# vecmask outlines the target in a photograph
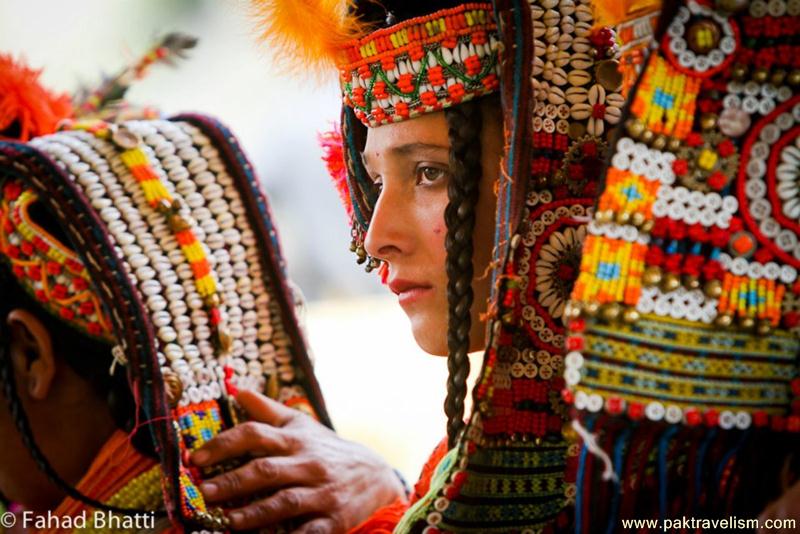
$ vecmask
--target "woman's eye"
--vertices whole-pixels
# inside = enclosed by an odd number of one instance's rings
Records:
[[[418,183],[423,182],[434,182],[441,179],[447,174],[446,170],[441,168],[428,166],[423,166],[418,168]]]

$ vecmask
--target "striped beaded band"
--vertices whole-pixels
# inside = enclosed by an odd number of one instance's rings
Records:
[[[353,108],[356,115],[365,125],[373,127],[414,117],[424,113],[437,111],[470,99],[496,92],[499,88],[499,75],[497,29],[490,3],[470,3],[416,18],[379,30],[351,43],[344,51],[348,63],[340,65],[341,79],[345,104]]]
[[[115,340],[114,360],[127,365],[131,383],[147,418],[156,428],[155,437],[161,456],[163,485],[176,516],[186,526],[223,529],[224,516],[207,506],[196,486],[211,474],[183,462],[183,457],[238,420],[229,400],[240,389],[257,390],[312,414],[329,423],[294,314],[294,297],[285,281],[285,270],[268,210],[253,171],[230,132],[212,120],[190,115],[177,121],[131,121],[117,128],[101,123],[75,125],[75,129],[35,139],[28,144],[0,143],[0,207],[14,219],[15,208],[21,215],[35,199],[62,224],[70,243],[80,243],[73,252],[57,246],[75,265],[49,277],[66,286],[65,274],[86,282],[87,300],[96,299],[107,320],[107,337]],[[24,261],[22,245],[12,244],[31,227],[15,223],[0,241],[8,261]],[[26,270],[20,280],[35,294],[51,279],[33,280]],[[39,229],[31,242],[57,242]],[[8,255],[9,246],[20,248],[19,259]],[[51,312],[65,305],[61,298],[51,305]]]

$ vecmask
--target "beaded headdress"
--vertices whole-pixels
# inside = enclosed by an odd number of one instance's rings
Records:
[[[678,5],[631,96],[624,131],[615,142],[593,221],[589,224],[579,276],[571,297],[565,398],[581,412],[581,423],[594,432],[606,474],[626,481],[638,477],[643,496],[651,479],[663,480],[660,513],[680,514],[674,506],[705,506],[722,516],[728,510],[760,512],[769,494],[742,496],[736,488],[756,487],[752,476],[778,476],[761,458],[783,461],[790,438],[781,432],[800,433],[800,281],[800,205],[798,125],[800,114],[797,25],[800,11],[794,2],[701,2],[686,0]],[[644,476],[647,460],[633,443],[659,443],[654,478]],[[585,518],[576,532],[589,531],[589,524],[617,524],[616,507]],[[659,505],[643,500],[618,512],[636,517],[659,513]],[[594,479],[589,458],[583,455],[581,488],[591,488]],[[688,480],[686,493],[672,485],[676,500],[666,492],[667,480]],[[683,451],[701,451],[679,458],[676,443]],[[619,430],[627,420],[627,435]]]
[[[624,97],[652,35],[657,8],[648,2],[627,3],[604,14],[600,24],[590,1],[544,0],[483,3],[437,2],[419,9],[425,13],[397,22],[392,2],[384,2],[386,25],[342,47],[347,62],[338,62],[345,102],[342,118],[343,157],[337,157],[332,147],[336,135],[326,136],[327,160],[339,186],[346,171],[354,223],[354,248],[362,261],[368,260],[362,244],[377,194],[360,164],[358,145],[363,139],[363,125],[374,127],[458,105],[468,99],[496,92],[501,94],[506,143],[503,168],[499,168],[493,294],[489,307],[489,342],[474,396],[475,408],[459,441],[438,467],[429,492],[409,510],[395,532],[421,531],[428,533],[469,530],[484,532],[550,532],[569,525],[568,503],[574,498],[574,468],[578,447],[569,445],[562,429],[569,417],[560,396],[565,345],[564,310],[579,264],[581,246],[611,128],[620,120]]]
[[[294,313],[295,297],[286,282],[285,268],[267,203],[254,172],[231,132],[215,120],[190,114],[172,120],[130,121],[118,125],[100,121],[72,122],[65,131],[33,139],[30,143],[0,142],[0,256],[27,291],[53,313],[89,335],[112,341],[114,365],[126,365],[133,394],[151,428],[160,460],[167,513],[188,528],[223,530],[225,522],[220,510],[209,510],[196,486],[213,472],[200,470],[185,461],[189,453],[238,420],[232,399],[239,389],[258,390],[330,424]],[[69,242],[50,236],[38,223],[32,208],[44,209],[54,217]]]

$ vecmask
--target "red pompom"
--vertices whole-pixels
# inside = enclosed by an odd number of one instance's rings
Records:
[[[0,54],[0,137],[8,137],[22,141],[27,141],[31,138],[55,132],[59,122],[72,116],[72,105],[67,94],[58,95],[47,90],[38,82],[41,71],[32,69],[20,61],[16,62],[10,55]]]

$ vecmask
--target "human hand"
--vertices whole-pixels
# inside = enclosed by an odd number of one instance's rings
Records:
[[[800,481],[798,481],[781,495],[782,496],[770,504],[761,514],[758,519],[761,526],[758,531],[759,534],[766,533],[784,533],[797,532],[800,525]],[[783,528],[765,528],[765,520],[780,521],[783,523]],[[794,524],[788,521],[794,519]]]
[[[342,439],[329,429],[306,415],[258,393],[243,391],[236,398],[251,420],[219,434],[192,454],[192,462],[201,468],[248,455],[255,458],[242,466],[205,482],[199,487],[208,502],[233,501],[264,493],[271,495],[228,513],[232,528],[241,530],[259,528],[293,519],[300,519],[302,523],[295,533],[341,533],[353,528],[366,519],[377,509],[405,496],[402,484],[391,468],[384,460],[364,446]]]

